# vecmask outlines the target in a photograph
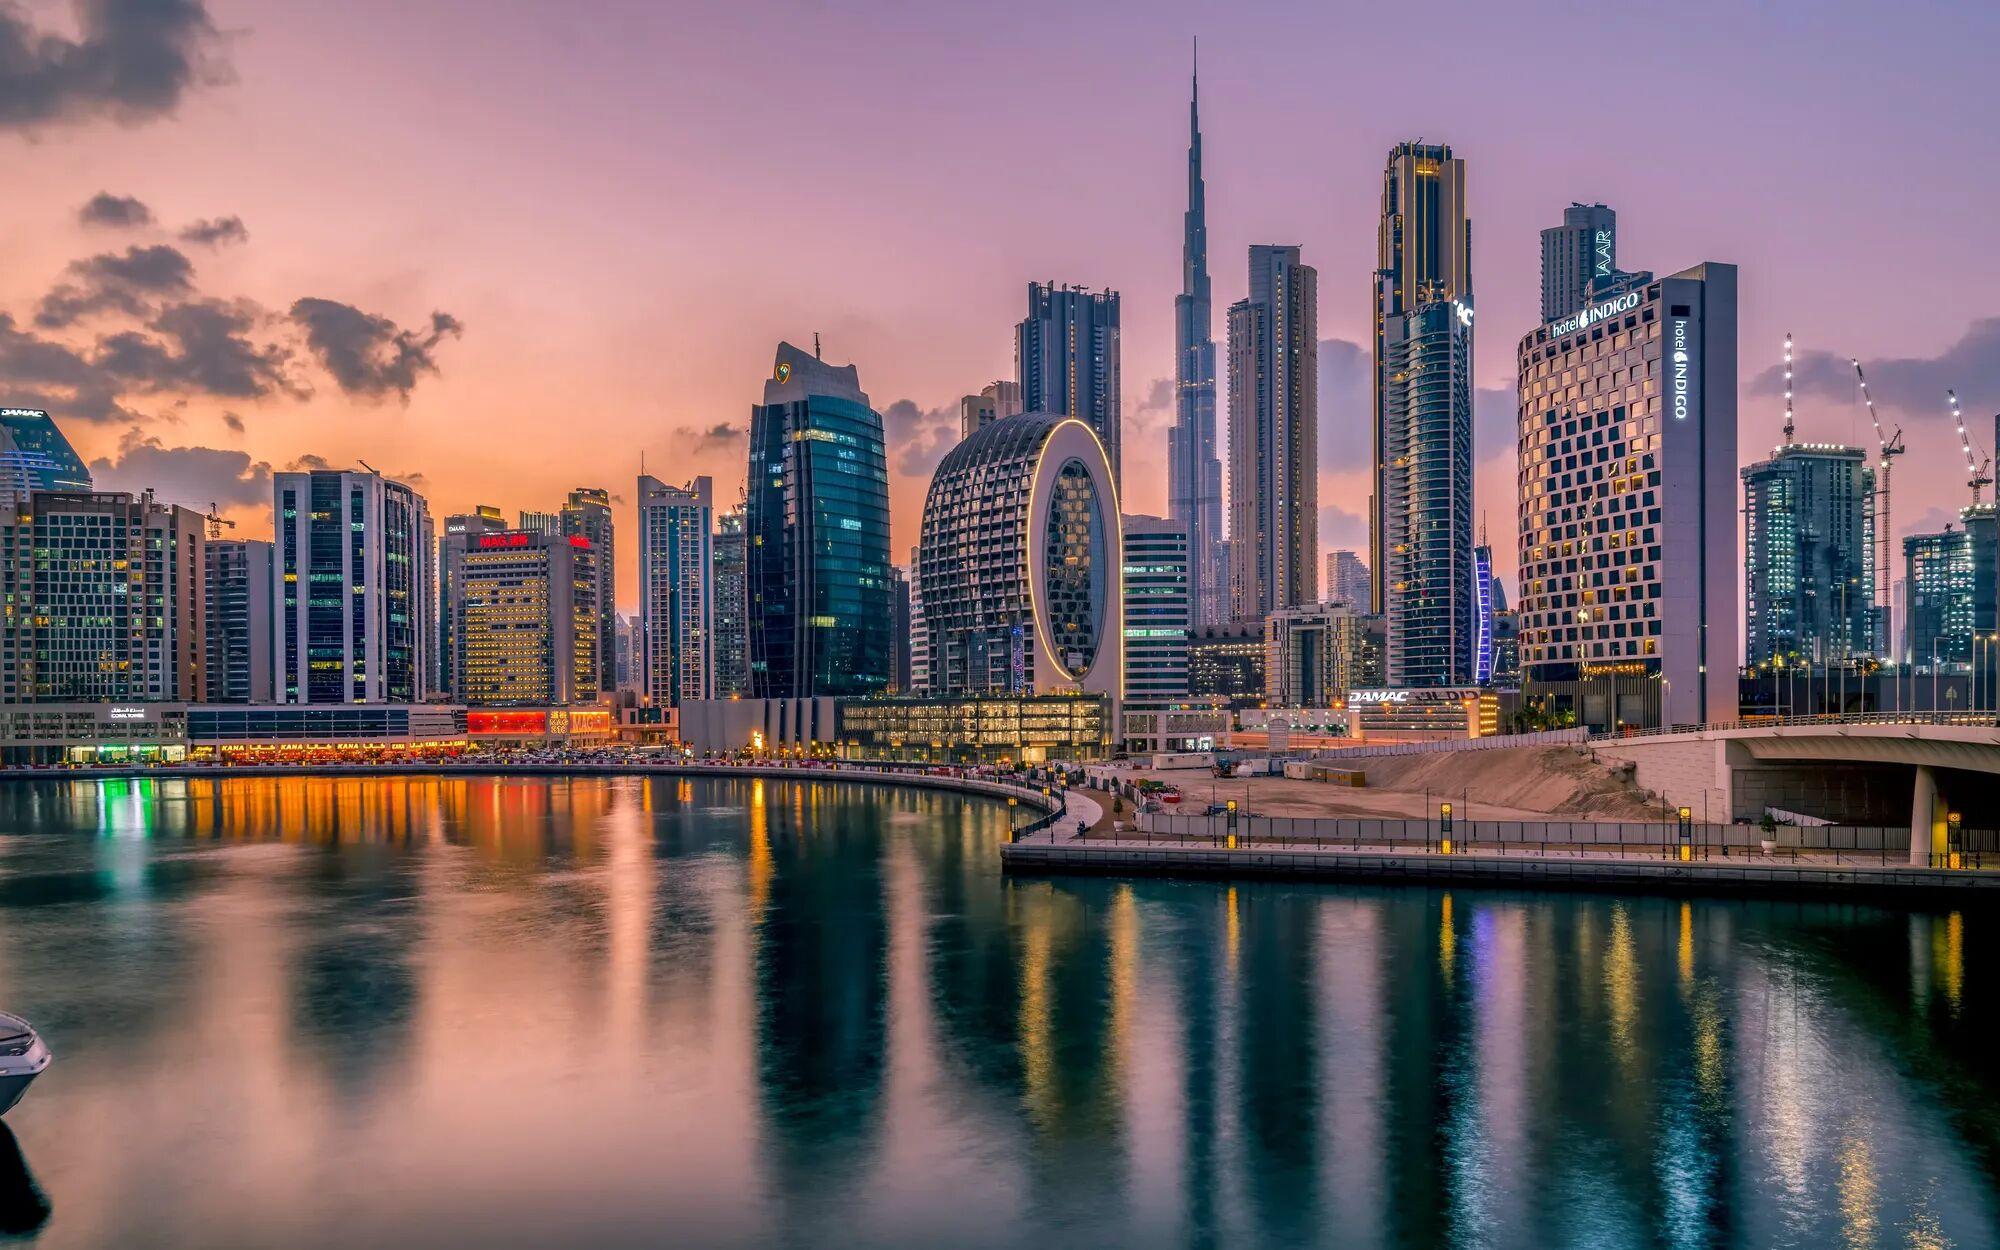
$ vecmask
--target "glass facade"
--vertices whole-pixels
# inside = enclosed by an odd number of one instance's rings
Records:
[[[1387,683],[1394,687],[1457,685],[1473,680],[1478,640],[1473,560],[1471,310],[1455,301],[1429,303],[1386,321],[1383,342],[1383,501],[1384,614],[1388,625]]]
[[[1101,758],[1111,746],[1111,700],[1099,694],[941,699],[878,699],[843,701],[837,705],[838,733],[845,757],[962,763],[1039,762],[1051,757],[1073,760]]]
[[[1874,474],[1860,448],[1797,444],[1741,471],[1745,495],[1745,629],[1747,665],[1754,671],[1768,665],[1821,664],[1874,654]]]
[[[870,694],[890,683],[890,559],[887,473],[881,418],[857,392],[849,396],[797,392],[794,373],[833,373],[811,358],[780,355],[777,401],[752,407],[746,526],[748,541],[748,641],[751,690],[758,697],[801,697]]]

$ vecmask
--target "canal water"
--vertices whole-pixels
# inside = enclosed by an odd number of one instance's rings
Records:
[[[988,800],[815,781],[451,778],[6,783],[0,786],[0,1007],[32,1019],[58,1056],[0,1134],[0,1228],[51,1246],[1431,1246],[1990,1246],[2000,1239],[2000,1039],[1994,1028],[1995,917],[1815,903],[1426,889],[1002,878],[997,863],[1009,812]]]

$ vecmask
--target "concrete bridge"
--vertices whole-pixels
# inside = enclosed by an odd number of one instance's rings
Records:
[[[1588,748],[1603,762],[1631,764],[1637,786],[1657,792],[1668,806],[1687,806],[1697,820],[1758,820],[1769,807],[1843,823],[1897,823],[1906,814],[1911,824],[1911,863],[1945,866],[1952,850],[1953,814],[1968,838],[1976,830],[1988,842],[2000,824],[2000,731],[1992,714],[1917,714],[1802,718],[1686,728],[1591,740]]]

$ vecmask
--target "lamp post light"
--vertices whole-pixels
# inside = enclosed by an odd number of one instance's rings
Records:
[[[1442,802],[1439,806],[1439,827],[1440,853],[1450,855],[1452,848],[1453,818],[1453,805],[1449,802]]]
[[[1692,844],[1691,807],[1682,804],[1677,811],[1679,846],[1679,857],[1684,863],[1692,859]]]

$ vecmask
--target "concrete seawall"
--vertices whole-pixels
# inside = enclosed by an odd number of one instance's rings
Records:
[[[1003,870],[1023,875],[1064,874],[1389,882],[1599,890],[1644,893],[1744,893],[1846,897],[1859,900],[1924,897],[1942,900],[2000,899],[2000,871],[1958,871],[1898,865],[1873,866],[1732,859],[1685,862],[1615,855],[1436,854],[1423,851],[1178,847],[1132,843],[1032,841],[1002,848]]]

